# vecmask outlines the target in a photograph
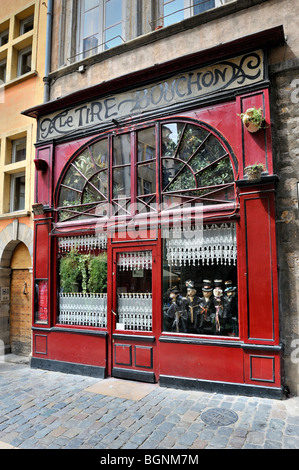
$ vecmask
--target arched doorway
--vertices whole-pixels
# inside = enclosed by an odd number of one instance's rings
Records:
[[[32,285],[32,269],[31,258],[28,249],[24,243],[20,242],[13,251],[11,259],[11,291],[10,314],[10,336],[9,341],[12,354],[29,355],[31,351],[31,319],[32,295],[31,291]]]

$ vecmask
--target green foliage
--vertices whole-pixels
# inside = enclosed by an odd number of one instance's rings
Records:
[[[63,292],[68,293],[80,292],[85,293],[101,293],[107,291],[107,257],[106,253],[102,253],[96,256],[89,254],[83,254],[76,250],[72,250],[64,256],[60,261],[59,276],[60,274],[60,284]]]
[[[78,289],[78,285],[80,278],[80,271],[78,261],[78,253],[76,250],[72,250],[60,260],[59,272],[60,278],[60,284],[63,291],[69,293],[75,293]]]
[[[263,116],[262,109],[253,107],[254,108],[251,108],[247,109],[245,113],[242,113],[239,115],[245,124],[246,121],[252,123],[258,127],[260,127],[264,119]]]
[[[88,286],[89,292],[100,293],[107,292],[107,253],[103,253],[99,255],[91,258],[90,259],[88,268],[89,272]]]

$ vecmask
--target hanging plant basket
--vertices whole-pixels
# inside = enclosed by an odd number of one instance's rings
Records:
[[[256,163],[253,165],[251,165],[247,167],[245,167],[245,175],[246,175],[248,180],[252,181],[261,179],[262,174],[264,171],[264,165],[260,163]]]
[[[256,132],[260,129],[262,128],[264,120],[263,114],[261,108],[258,109],[254,107],[253,108],[249,108],[243,113],[239,115],[241,118],[245,128],[250,132],[252,133]]]

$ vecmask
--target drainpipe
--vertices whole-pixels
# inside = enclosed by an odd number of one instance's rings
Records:
[[[50,101],[50,82],[49,75],[51,66],[51,62],[52,30],[53,8],[53,0],[47,0],[47,20],[46,39],[45,62],[45,75],[43,79],[44,83],[44,102]]]

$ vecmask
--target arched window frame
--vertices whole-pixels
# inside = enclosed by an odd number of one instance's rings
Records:
[[[166,196],[177,196],[178,191],[168,191],[170,183],[163,187],[163,160],[168,159],[176,159],[182,163],[182,168],[189,168],[195,182],[195,187],[181,190],[186,196],[185,200],[176,204],[178,208],[186,203],[203,202],[209,208],[208,195],[213,201],[213,193],[230,187],[235,197],[227,201],[217,201],[226,205],[235,203],[237,198],[235,184],[238,174],[238,161],[229,143],[219,131],[205,122],[186,117],[171,117],[165,119],[150,121],[142,124],[110,131],[92,138],[75,152],[64,166],[55,190],[55,206],[57,213],[64,211],[70,214],[65,220],[69,222],[83,216],[85,220],[89,218],[99,218],[115,216],[132,216],[137,214],[136,204],[141,203],[142,198],[137,193],[137,169],[139,164],[138,157],[138,132],[151,128],[155,130],[155,156],[152,160],[156,166],[156,192],[149,203],[142,201],[146,212],[153,210],[157,212],[161,211],[161,205],[165,200]],[[68,170],[75,165],[77,159],[94,145],[107,139],[107,182],[108,186],[107,196],[100,201],[85,204],[86,211],[81,197],[81,203],[62,207],[59,203],[61,189],[66,186],[64,180]],[[131,186],[130,195],[126,198],[134,209],[134,214],[131,210],[125,210],[120,214],[111,209],[114,203],[112,183],[113,165],[113,140],[126,134],[130,136],[130,143],[131,161],[130,165],[131,173]],[[195,173],[189,163],[203,144],[194,152],[186,162],[176,158],[187,126],[191,126],[206,132],[206,140],[213,138],[222,146],[224,153],[205,167]],[[227,183],[211,185],[211,187],[198,185],[196,175],[216,165],[225,158],[229,160],[233,177]],[[163,126],[179,123],[184,126],[174,157],[163,155],[162,146],[163,142],[162,133]],[[90,184],[88,181],[104,170],[97,170],[86,180],[85,187]],[[191,193],[197,191],[209,189],[208,193],[201,195]],[[88,213],[89,207],[98,208],[95,214]],[[178,179],[179,173],[174,178]],[[57,222],[62,220],[57,217]],[[214,204],[218,205],[215,199]],[[155,204],[150,204],[154,200]]]

